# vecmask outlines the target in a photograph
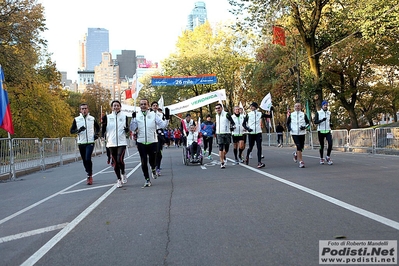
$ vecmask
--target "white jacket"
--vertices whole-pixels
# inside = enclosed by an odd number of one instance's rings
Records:
[[[300,111],[295,111],[290,114],[289,120],[290,124],[288,125],[291,130],[291,132],[290,130],[291,135],[305,135],[306,133],[306,129],[300,129],[301,126],[306,126],[307,124],[306,120],[307,118],[304,112]]]
[[[194,142],[198,142],[198,137],[199,133],[197,132],[191,132],[191,130],[187,136],[187,147],[188,147]]]
[[[127,119],[126,115],[122,114],[122,112],[116,113],[112,112],[112,113],[107,115],[106,136],[107,143],[106,146],[108,147],[112,147],[127,146],[127,142],[126,133],[123,128],[125,128],[127,123]]]
[[[130,129],[137,134],[137,142],[147,144],[151,143],[158,142],[157,133],[156,131],[157,127],[164,128],[168,126],[169,120],[162,120],[154,111],[147,110],[146,112],[138,111],[135,118],[133,118],[130,125]]]
[[[229,134],[231,133],[230,128],[230,122],[227,118],[226,116],[228,113],[223,110],[222,111],[220,115],[217,112],[216,117],[216,134]]]
[[[94,127],[95,119],[94,117],[90,115],[86,115],[86,117],[84,117],[81,113],[79,116],[75,118],[75,121],[78,129],[83,126],[87,129],[83,131],[78,134],[77,139],[77,143],[80,144],[85,144],[94,143],[95,128]]]
[[[247,128],[249,128],[253,130],[247,134],[255,134],[262,133],[262,129],[261,126],[263,113],[259,111],[255,110],[256,111],[250,111],[247,115],[248,117]]]
[[[326,118],[326,121],[323,121],[318,124],[317,129],[319,131],[331,131],[330,123],[331,119],[331,112],[327,110],[328,111],[324,111],[322,108],[319,112],[318,110],[318,119],[319,121],[323,119],[324,118]]]
[[[238,116],[235,114],[234,114],[231,116],[235,124],[235,128],[233,132],[232,130],[232,135],[235,136],[242,136],[245,132],[245,130],[243,126],[242,127],[243,121],[245,117],[243,114],[239,114],[239,116]]]

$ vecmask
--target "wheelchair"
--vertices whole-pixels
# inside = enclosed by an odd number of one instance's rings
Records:
[[[192,158],[189,150],[188,147],[187,148],[185,144],[185,146],[183,146],[183,164],[188,166],[189,165],[199,165],[197,164],[203,165],[203,157],[202,148],[200,148],[200,150],[199,154],[197,158]]]

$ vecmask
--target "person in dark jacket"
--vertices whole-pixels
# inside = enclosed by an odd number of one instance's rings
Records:
[[[204,156],[206,156],[207,151],[208,153],[208,159],[212,160],[211,156],[212,152],[213,139],[215,132],[215,124],[211,121],[212,117],[209,113],[206,117],[206,121],[202,122],[200,126],[200,131],[202,135],[203,139],[204,151]]]
[[[278,147],[283,147],[283,136],[284,128],[279,121],[278,124],[276,128],[277,137]]]

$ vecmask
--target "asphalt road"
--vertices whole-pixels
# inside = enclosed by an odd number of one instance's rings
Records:
[[[162,176],[152,181],[153,187],[143,189],[144,180],[136,148],[131,148],[125,160],[129,182],[121,188],[115,188],[116,178],[112,168],[107,165],[105,155],[94,157],[94,185],[87,186],[81,161],[24,176],[15,181],[0,183],[0,265],[319,265],[319,240],[333,240],[337,237],[342,237],[346,240],[399,240],[399,157],[379,155],[332,152],[333,165],[319,165],[317,150],[306,150],[303,157],[307,168],[301,169],[292,160],[292,148],[263,147],[265,168],[256,169],[257,159],[252,159],[248,165],[232,165],[233,151],[228,154],[229,161],[226,169],[221,169],[215,153],[213,162],[205,158],[203,166],[197,165],[185,166],[182,162],[182,149],[172,148],[163,151]]]

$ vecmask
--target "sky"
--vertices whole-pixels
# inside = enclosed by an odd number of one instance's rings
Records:
[[[59,71],[66,71],[68,79],[76,81],[78,77],[77,70],[79,64],[78,57],[78,46],[88,28],[104,28],[109,30],[110,52],[124,50],[136,50],[136,55],[143,55],[148,61],[159,62],[166,58],[174,51],[176,42],[187,24],[187,17],[194,7],[195,0],[134,0],[130,1],[122,0],[103,1],[93,0],[70,0],[66,1],[44,0],[38,0],[44,7],[47,30],[42,35],[48,42],[48,51],[52,54],[51,58],[56,64]],[[206,5],[208,19],[211,24],[233,20],[233,15],[229,13],[230,6],[227,0],[203,0]]]

